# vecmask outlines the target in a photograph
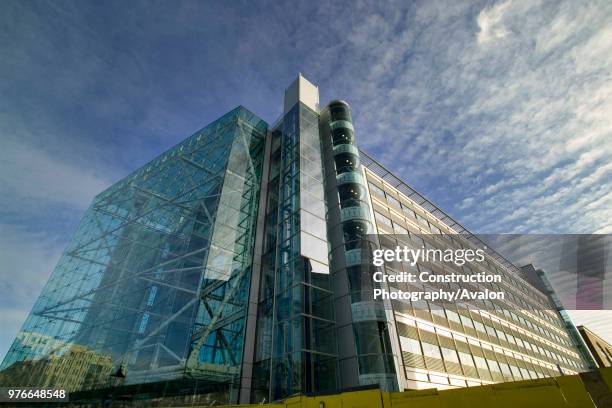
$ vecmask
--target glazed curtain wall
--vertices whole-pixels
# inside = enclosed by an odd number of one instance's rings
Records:
[[[231,383],[237,381],[243,344],[245,307],[248,292],[264,144],[268,124],[240,106],[230,112],[98,195],[93,201],[2,364],[5,378],[11,378],[11,385],[54,386],[77,390],[105,387],[115,382],[129,384],[173,379],[185,376]]]

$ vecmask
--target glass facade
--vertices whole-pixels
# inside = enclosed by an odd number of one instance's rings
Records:
[[[225,392],[232,393],[238,378],[244,339],[245,307],[251,270],[252,252],[267,124],[240,106],[217,120],[97,196],[85,214],[72,241],[64,253],[2,364],[3,373],[11,385],[63,386],[72,391],[108,387],[117,382],[126,385],[194,378],[206,383],[225,384]]]
[[[318,128],[318,113],[298,101],[283,117],[281,121],[271,132],[272,142],[268,188],[262,275],[258,313],[253,401],[274,400],[301,392],[333,391],[336,386],[336,349],[332,297],[329,278],[328,255],[325,222],[325,206],[322,183],[321,155]]]
[[[437,234],[457,235],[451,219],[440,211],[428,210],[411,189],[357,148],[349,104],[334,100],[319,112],[318,89],[300,76],[286,91],[283,116],[272,126],[240,106],[96,196],[1,365],[0,385],[54,387],[87,393],[118,388],[148,398],[167,398],[169,403],[236,403],[272,401],[299,393],[320,393],[376,383],[385,390],[458,387],[573,373],[587,369],[559,312],[541,307],[551,299],[491,258],[485,263],[487,270],[505,274],[513,297],[507,303],[483,304],[481,309],[443,307],[425,302],[384,301],[373,299],[373,290],[383,285],[373,282],[372,250],[379,246],[392,248],[402,240],[435,248]],[[417,264],[412,269],[436,271],[436,266]]]

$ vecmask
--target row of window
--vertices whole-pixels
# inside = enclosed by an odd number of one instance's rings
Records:
[[[396,235],[408,235],[415,243],[417,247],[424,246],[427,248],[435,249],[430,243],[417,236],[409,231],[403,226],[393,221],[386,216],[378,212],[374,212],[377,225],[383,225],[389,227]],[[421,225],[427,228],[434,234],[436,234],[450,241],[453,246],[463,247],[462,243],[457,241],[453,236],[457,236],[457,234],[448,235],[450,234],[441,235],[440,229],[432,224],[424,217],[405,207],[417,219]],[[528,308],[532,309],[538,312],[540,307],[548,305],[543,301],[538,301],[539,307],[535,307],[525,300],[525,294],[529,295],[533,294],[531,290],[522,290],[521,296],[516,296],[510,292],[508,292],[514,300]],[[499,274],[504,274],[510,290],[516,290],[522,286],[520,282],[487,262],[487,266],[493,269]],[[558,320],[554,319],[551,315],[539,312],[540,316],[554,324],[558,324]],[[532,301],[540,299],[532,297],[526,298]]]
[[[463,368],[475,368],[487,374],[502,374],[504,377],[513,378],[517,380],[543,378],[548,376],[540,372],[530,369],[520,367],[484,357],[474,355],[470,353],[449,348],[425,342],[421,342],[413,338],[400,337],[401,345],[403,351],[431,358],[441,359],[446,363],[460,364]]]
[[[535,333],[548,338],[566,346],[571,346],[571,343],[554,332],[534,323],[530,320],[523,317],[508,308],[509,304],[501,305],[495,302],[488,300],[477,300],[473,302],[482,304],[483,309],[495,314],[509,322],[512,320],[514,324],[527,328],[530,332]],[[437,287],[453,290],[460,287],[456,284],[451,283],[447,284],[423,284],[424,289],[433,290]],[[479,283],[470,284],[477,287],[481,290],[485,290],[485,286],[494,291],[503,291],[506,293],[505,289],[494,283],[483,284]],[[430,273],[433,272],[417,263],[414,268],[416,272],[426,271]],[[521,313],[526,313],[522,309]]]
[[[576,362],[566,357],[539,345],[532,343],[527,340],[482,323],[467,316],[460,314],[448,309],[443,309],[438,306],[431,305],[430,309],[432,314],[442,318],[446,318],[452,322],[463,325],[464,328],[469,328],[488,335],[494,341],[498,342],[498,340],[506,341],[514,346],[522,348],[527,351],[540,354],[558,362],[563,362],[569,366],[580,367]],[[429,302],[423,301],[412,302],[415,310],[423,310],[428,311]]]
[[[437,384],[443,384],[455,386],[459,387],[474,386],[478,386],[483,385],[481,381],[466,380],[464,379],[451,377],[443,375],[430,373],[428,374],[409,369],[406,369],[406,378],[410,380],[429,382]]]
[[[432,309],[432,313],[436,310],[436,314],[444,318],[445,311],[448,318],[448,320],[487,334],[492,341],[504,340],[511,344],[524,348],[523,353],[530,351],[541,356],[546,356],[557,363],[566,365],[575,369],[581,369],[584,367],[575,361],[564,356],[523,339],[514,336],[500,329],[481,323],[466,316],[458,314],[450,310],[436,309]],[[466,337],[452,333],[447,330],[428,324],[412,320],[405,317],[401,317],[401,321],[411,326],[449,338],[457,339],[464,342],[466,341],[484,348],[492,348],[487,345],[476,340],[466,340]],[[526,357],[528,355],[522,354]]]
[[[553,319],[550,314],[545,311],[540,310],[542,306],[534,306],[526,301],[523,294],[517,296],[512,292],[513,288],[506,275],[504,281],[506,284],[504,288],[496,288],[492,287],[491,289],[496,291],[501,290],[505,293],[509,301],[522,305],[515,309],[526,309],[542,318],[557,327],[562,327],[558,319]],[[387,217],[379,212],[374,212],[377,225],[385,225],[391,228],[396,234],[409,236],[412,246],[417,249],[422,246],[428,249],[437,249],[420,237],[410,233],[406,228],[391,220]],[[564,344],[569,345],[569,343],[556,334],[538,325],[534,325],[524,318],[523,320],[530,323],[523,323],[532,330],[535,330],[548,337]],[[504,309],[490,303],[490,305],[483,304],[486,308],[488,306],[494,309],[501,310],[507,317],[511,317],[516,321],[521,322],[517,316],[513,317],[505,314],[508,312],[503,312]],[[474,273],[471,269],[464,265],[463,268],[465,272]],[[489,286],[498,286],[494,284],[489,284]]]
[[[387,204],[400,210],[408,217],[416,220],[422,226],[429,229],[433,234],[441,234],[441,230],[435,225],[408,205],[401,202],[391,194],[387,193],[377,185],[371,182],[368,182],[370,191],[382,197],[386,198]],[[520,280],[509,276],[508,278],[511,280],[512,288],[518,289],[525,294],[531,299],[535,301],[547,303],[544,297],[537,291],[530,287]],[[556,323],[556,315],[548,315],[543,318],[550,319]],[[448,233],[452,233],[450,229]],[[452,237],[447,237],[452,240]]]

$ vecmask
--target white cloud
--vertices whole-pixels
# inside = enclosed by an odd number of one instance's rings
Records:
[[[11,201],[17,205],[22,200],[31,200],[40,202],[44,205],[50,202],[67,206],[77,209],[83,209],[87,207],[93,197],[104,189],[110,184],[107,178],[94,174],[89,166],[79,167],[66,161],[57,160],[40,148],[20,141],[13,137],[5,137],[0,150],[0,161],[2,165],[2,172],[0,172],[0,193],[5,197],[11,197]]]
[[[65,244],[64,240],[50,233],[28,231],[24,228],[10,225],[2,224],[0,238],[0,307],[2,318],[2,334],[0,338],[0,359],[2,359],[14,337],[41,291],[60,256]]]
[[[6,307],[2,307],[2,329],[0,332],[0,362],[4,357],[11,345],[26,318],[28,314],[28,309],[20,307],[12,307],[8,306]]]
[[[505,1],[487,6],[470,16],[480,29],[476,35],[457,15],[467,18],[472,12],[469,6],[459,4],[447,13],[436,4],[420,7],[416,20],[382,28],[368,24],[359,27],[361,47],[369,46],[373,51],[371,59],[362,57],[349,68],[357,73],[354,83],[363,84],[350,100],[361,110],[355,118],[359,141],[365,148],[379,152],[378,158],[425,193],[439,186],[448,202],[438,203],[476,229],[503,232],[592,232],[610,225],[601,201],[612,192],[607,158],[612,157],[612,101],[607,97],[612,91],[609,79],[612,60],[607,32],[612,18],[610,7],[579,7],[570,2],[560,3]],[[392,70],[378,69],[380,59],[398,61]],[[412,42],[398,48],[394,38],[413,38]],[[358,50],[348,49],[347,53],[363,56]],[[372,17],[371,22],[386,20]],[[440,186],[439,179],[449,180]]]
[[[510,34],[510,32],[503,24],[503,18],[506,11],[512,3],[509,1],[504,1],[491,6],[485,7],[479,14],[477,18],[477,23],[480,30],[478,33],[477,38],[479,43],[484,44],[499,39],[503,38]]]

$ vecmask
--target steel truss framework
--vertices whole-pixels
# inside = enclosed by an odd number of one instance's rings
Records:
[[[25,361],[60,359],[77,345],[99,356],[109,356],[112,363],[107,372],[114,373],[121,367],[126,383],[149,382],[188,377],[235,383],[239,374],[249,285],[264,145],[267,124],[240,106],[217,120],[97,196],[93,201],[1,366],[4,371],[22,367]],[[97,376],[95,383],[81,384],[84,389],[107,386],[109,378]],[[43,383],[43,379],[25,375],[20,379],[23,384]]]

